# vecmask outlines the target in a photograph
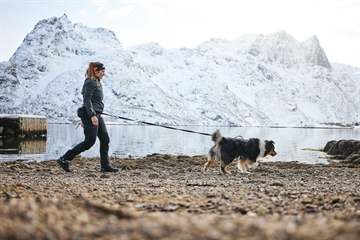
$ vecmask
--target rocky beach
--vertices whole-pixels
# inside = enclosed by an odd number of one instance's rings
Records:
[[[0,239],[7,239],[347,239],[360,239],[360,179],[359,148],[354,148],[351,152],[338,150],[345,145],[348,149],[349,145],[337,142],[329,142],[324,149],[334,155],[327,164],[305,164],[297,162],[281,162],[274,160],[259,163],[259,167],[249,174],[240,173],[234,163],[228,166],[231,175],[222,175],[218,166],[212,166],[207,172],[203,173],[206,156],[178,156],[163,154],[154,154],[139,158],[111,158],[111,164],[121,170],[117,173],[101,173],[99,159],[77,157],[70,163],[71,173],[64,172],[54,160],[39,162],[14,161],[1,163],[1,176]]]

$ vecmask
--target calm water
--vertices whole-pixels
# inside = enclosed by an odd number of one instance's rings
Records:
[[[327,163],[322,152],[308,150],[311,149],[322,149],[329,140],[353,139],[360,140],[360,128],[350,129],[311,129],[297,128],[235,127],[181,126],[180,128],[199,132],[212,133],[218,128],[223,136],[234,137],[240,135],[245,138],[256,137],[275,141],[275,147],[278,155],[274,157],[266,157],[264,161],[276,160],[277,161],[296,161],[314,164],[315,163]],[[177,155],[181,154],[190,156],[207,154],[208,150],[213,144],[211,137],[197,134],[173,130],[155,126],[113,125],[108,125],[108,131],[111,139],[110,146],[110,156],[123,157],[127,157],[130,155],[134,157],[142,157],[152,153],[164,153]],[[72,124],[48,124],[48,130],[47,139],[39,143],[20,143],[23,154],[0,154],[1,161],[11,161],[19,159],[28,160],[35,160],[39,161],[56,159],[70,148],[83,140],[83,129]],[[81,154],[84,157],[99,157],[99,141],[89,150]],[[33,148],[39,151],[31,151],[26,149]],[[3,147],[7,144],[2,143]]]

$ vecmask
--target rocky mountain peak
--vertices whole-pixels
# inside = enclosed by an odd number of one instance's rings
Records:
[[[67,17],[66,14],[58,18],[57,17],[53,17],[39,21],[34,28],[25,38],[23,42],[10,60],[13,62],[23,61],[26,57],[23,55],[28,55],[45,57],[52,57],[56,58],[61,57],[65,57],[69,58],[75,55],[80,55],[91,56],[95,54],[94,50],[90,47],[93,45],[101,45],[97,47],[100,48],[102,44],[106,49],[110,47],[114,49],[123,50],[123,46],[118,40],[112,31],[102,28],[92,28],[86,27],[80,24],[73,24]],[[94,44],[92,43],[95,37],[96,39]]]
[[[285,41],[289,42],[296,41],[296,39],[291,35],[284,30],[281,30],[277,32],[269,35],[270,36],[271,36],[279,40],[280,41]]]
[[[331,69],[331,65],[322,47],[321,46],[319,41],[316,35],[314,35],[309,38],[303,43],[303,46],[305,50],[305,58],[308,63],[312,66],[320,66],[329,69]]]

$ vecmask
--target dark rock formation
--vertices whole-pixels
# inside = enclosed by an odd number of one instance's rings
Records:
[[[358,140],[343,140],[335,141],[337,140],[332,140],[327,143],[323,151],[329,154],[330,155],[336,155],[333,157],[339,160],[343,160],[345,162],[353,163],[357,163],[360,164],[360,141]]]

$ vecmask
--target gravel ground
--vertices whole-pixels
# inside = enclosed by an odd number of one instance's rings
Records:
[[[0,239],[278,239],[359,239],[360,233],[360,164],[352,164],[338,163],[309,165],[296,162],[262,162],[256,170],[248,174],[243,174],[236,170],[236,163],[227,167],[234,174],[222,175],[218,166],[213,166],[204,175],[203,168],[207,156],[178,156],[153,154],[139,159],[112,159],[112,165],[121,169],[118,173],[100,173],[99,158],[75,158],[69,167],[73,170],[70,174],[62,171],[55,160],[40,162],[28,162],[18,161],[1,163],[1,176]]]

